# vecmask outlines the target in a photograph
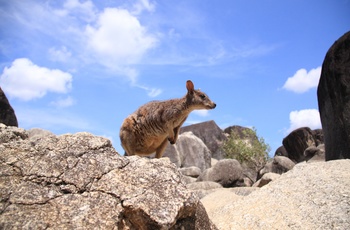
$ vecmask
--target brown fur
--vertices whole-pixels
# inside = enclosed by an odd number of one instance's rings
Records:
[[[152,101],[142,106],[136,111],[125,119],[120,130],[120,135],[121,143],[128,156],[135,155],[146,156],[156,152],[156,157],[160,159],[166,147],[168,140],[171,144],[175,144],[179,133],[180,128],[187,118],[190,112],[199,109],[214,109],[217,105],[211,101],[207,95],[199,90],[195,90],[193,84],[190,80],[186,82],[187,94],[182,98],[163,101]]]

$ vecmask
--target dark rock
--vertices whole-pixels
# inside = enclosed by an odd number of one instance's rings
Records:
[[[347,32],[333,44],[326,54],[322,67],[322,70],[317,92],[320,115],[323,128],[325,143],[326,153],[326,160],[332,160],[344,158],[350,158],[350,32]]]
[[[305,149],[311,146],[316,146],[316,142],[314,138],[313,133],[311,129],[307,127],[303,127],[295,130],[291,132],[288,136],[283,139],[283,145],[288,153],[289,158],[297,163],[305,160],[305,157],[303,153],[304,153]]]
[[[180,131],[180,133],[182,133],[190,131],[195,135],[201,139],[209,149],[211,151],[212,157],[217,159],[219,160],[224,158],[224,154],[221,150],[220,147],[221,145],[227,138],[223,131],[217,125],[214,121],[210,121],[204,122],[192,125],[182,127]]]
[[[288,153],[285,148],[284,146],[279,146],[281,147],[277,148],[276,152],[275,150],[275,155],[273,156],[281,156],[288,157]]]
[[[312,130],[313,135],[316,145],[317,146],[321,144],[324,144],[324,137],[323,130],[321,129],[314,129],[316,130]]]
[[[0,123],[2,123],[6,125],[7,126],[13,126],[18,127],[18,123],[17,118],[14,111],[1,87],[0,88]]]

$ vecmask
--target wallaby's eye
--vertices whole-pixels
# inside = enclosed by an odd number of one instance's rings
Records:
[[[203,99],[207,98],[206,97],[204,94],[200,94],[200,98]]]

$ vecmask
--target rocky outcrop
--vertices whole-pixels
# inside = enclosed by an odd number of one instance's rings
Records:
[[[14,111],[1,87],[0,88],[0,123],[2,123],[8,126],[14,126],[18,127],[18,123],[17,118]]]
[[[7,229],[152,229],[216,229],[210,222],[203,206],[196,196],[186,188],[175,165],[164,159],[152,159],[136,157],[121,157],[114,149],[108,139],[97,137],[87,133],[81,133],[58,136],[52,135],[45,135],[41,132],[28,132],[22,129],[0,125],[0,229]]]
[[[304,154],[308,163],[319,161],[325,161],[325,148],[324,144],[320,144],[320,145],[316,147],[312,146],[308,148],[304,151]]]
[[[254,183],[253,187],[262,187],[266,185],[272,181],[273,181],[279,178],[280,176],[280,174],[269,172],[270,173],[266,173],[255,183]]]
[[[240,164],[237,160],[233,159],[224,159],[217,162],[214,167],[210,168],[206,170],[198,177],[197,181],[212,181],[216,182],[220,184],[224,187],[234,187],[237,182],[242,179],[242,168]]]
[[[179,135],[178,139],[175,145],[168,145],[163,155],[165,157],[169,157],[171,162],[175,163],[179,167],[189,167],[194,166],[199,168],[203,171],[206,169],[211,167],[211,153],[207,146],[203,142],[201,139],[196,136],[191,132],[186,132]]]
[[[238,197],[234,194],[220,193],[212,193],[202,199],[202,201],[211,219],[218,228],[223,230],[230,229],[240,230],[241,229],[345,229],[349,229],[350,223],[350,179],[349,174],[350,160],[336,160],[338,161],[319,162],[310,164],[306,163],[297,164],[293,169],[282,175],[277,179],[261,188],[244,197]],[[207,202],[210,197],[209,205]]]
[[[275,156],[273,159],[268,162],[267,162],[263,168],[259,170],[257,177],[257,180],[259,180],[263,175],[267,173],[271,173],[282,174],[292,169],[295,165],[295,164],[293,161],[286,157],[282,156]]]
[[[292,160],[296,162],[296,163],[304,161],[305,159],[304,153],[305,149],[311,146],[317,146],[317,143],[314,137],[314,133],[311,129],[307,127],[303,127],[295,130],[291,132],[288,136],[283,139],[283,145],[288,153],[288,157]]]
[[[215,122],[211,120],[212,121],[208,121],[192,125],[182,127],[180,130],[181,133],[187,132],[191,131],[193,134],[201,139],[209,149],[211,151],[212,157],[219,160],[224,158],[224,154],[221,149],[220,147],[223,141],[227,139],[225,134]]]
[[[317,92],[320,115],[324,134],[326,153],[326,160],[331,160],[345,158],[350,158],[350,32],[347,32],[333,44],[326,54],[322,67],[322,70]]]
[[[281,146],[280,147],[276,149],[274,156],[281,156],[288,157],[288,153],[283,145]]]

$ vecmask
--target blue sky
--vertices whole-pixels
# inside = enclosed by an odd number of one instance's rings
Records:
[[[320,128],[316,91],[322,64],[326,52],[337,39],[350,29],[350,0],[290,0],[286,1],[188,0],[169,1],[165,0],[96,1],[72,0],[59,1],[49,0],[0,0],[0,84],[14,108],[21,127],[26,129],[37,127],[49,130],[56,134],[72,133],[85,131],[111,139],[118,152],[123,153],[119,139],[119,128],[124,118],[148,101],[183,97],[186,93],[185,81],[191,79],[195,86],[208,94],[217,105],[215,110],[193,112],[184,125],[213,120],[223,129],[232,125],[253,126],[271,147],[271,156],[290,130],[303,126]]]

